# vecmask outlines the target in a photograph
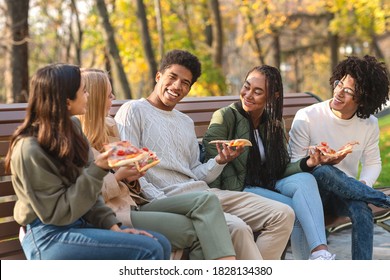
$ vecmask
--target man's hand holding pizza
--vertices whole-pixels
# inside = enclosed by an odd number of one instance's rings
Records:
[[[341,162],[347,155],[348,154],[342,154],[335,156],[331,156],[322,154],[319,150],[313,150],[315,151],[310,151],[309,154],[310,158],[308,159],[306,163],[308,167],[314,167],[321,164],[322,165],[335,165]]]
[[[345,145],[338,150],[337,151],[329,147],[329,146],[326,142],[322,142],[318,145],[308,147],[309,153],[310,158],[308,159],[306,163],[308,167],[314,167],[318,165],[335,165],[339,163],[350,153],[352,153],[353,146],[360,143],[353,141],[355,142],[350,142]]]

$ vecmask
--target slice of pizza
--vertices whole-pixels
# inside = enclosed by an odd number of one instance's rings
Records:
[[[351,153],[352,153],[353,147],[355,145],[359,144],[359,142],[355,141],[351,141],[353,142],[350,142],[345,145],[338,150],[333,149],[329,146],[327,142],[322,142],[318,145],[312,146],[310,146],[306,149],[312,150],[318,149],[323,155],[330,157],[336,157]]]
[[[138,148],[127,141],[119,141],[111,143],[105,145],[104,148],[106,151],[112,149],[115,151],[110,155],[108,159],[108,163],[110,167],[118,167],[126,165],[134,164],[138,161],[148,157],[148,153],[144,150]]]
[[[347,154],[352,153],[353,147],[354,145],[358,145],[360,143],[357,141],[353,141],[348,143],[347,144],[340,148],[337,152],[339,154]]]
[[[220,144],[224,143],[229,146],[235,147],[240,146],[252,146],[252,144],[249,140],[245,139],[234,139],[232,140],[215,140],[208,142],[211,144]]]
[[[139,172],[144,172],[148,170],[150,168],[158,164],[160,161],[156,154],[152,151],[145,147],[143,148],[142,149],[148,153],[148,157],[146,157],[136,162],[135,163],[136,166]]]
[[[328,156],[332,156],[336,155],[336,150],[335,150],[331,148],[330,147],[327,142],[321,142],[320,144],[315,146],[315,148],[319,150],[322,154]]]

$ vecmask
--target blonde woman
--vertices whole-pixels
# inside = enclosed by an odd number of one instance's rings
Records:
[[[222,209],[217,198],[214,194],[202,192],[184,194],[168,198],[159,199],[140,205],[136,204],[129,189],[130,185],[123,182],[133,182],[133,186],[144,173],[140,173],[133,166],[125,166],[112,171],[104,178],[103,191],[103,196],[107,205],[111,207],[120,219],[128,226],[156,231],[165,235],[170,241],[173,249],[189,249],[189,259],[235,259],[235,254]],[[103,144],[120,140],[115,120],[108,116],[114,97],[107,73],[97,69],[83,69],[82,73],[89,96],[89,101],[85,115],[79,116],[83,130],[95,151],[96,155],[103,152]]]

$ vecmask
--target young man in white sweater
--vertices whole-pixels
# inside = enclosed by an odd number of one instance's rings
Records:
[[[209,188],[208,183],[213,181],[221,172],[227,162],[235,158],[243,151],[243,146],[235,150],[225,145],[216,157],[203,164],[199,161],[199,148],[192,119],[175,109],[176,104],[187,95],[193,85],[201,74],[201,65],[196,56],[181,50],[174,50],[167,53],[155,78],[156,84],[153,91],[147,99],[136,100],[127,102],[120,108],[115,117],[122,139],[127,140],[140,147],[147,147],[156,152],[161,161],[158,165],[150,169],[140,181],[143,192],[149,199],[157,199],[182,193],[197,191],[210,191],[215,193],[219,199],[222,206],[231,235],[237,259],[280,259],[289,238],[295,218],[293,210],[287,205],[249,193],[226,191]],[[259,234],[255,241],[254,232]]]
[[[381,161],[379,147],[379,134],[378,119],[372,115],[379,111],[389,98],[389,74],[384,63],[378,62],[374,57],[364,56],[363,58],[349,57],[337,65],[330,79],[330,83],[333,87],[333,98],[300,110],[296,114],[289,134],[290,138],[289,143],[292,155],[292,162],[307,156],[307,148],[325,142],[332,148],[336,150],[348,143],[357,141],[359,143],[353,146],[353,151],[349,154],[344,154],[337,157],[326,157],[318,151],[314,152],[311,157],[318,165],[313,169],[313,174],[317,180],[325,210],[335,215],[350,216],[352,223],[352,259],[372,259],[373,243],[373,220],[372,213],[367,203],[386,208],[390,207],[390,198],[383,193],[372,188],[381,171]],[[363,167],[357,179],[359,161]]]

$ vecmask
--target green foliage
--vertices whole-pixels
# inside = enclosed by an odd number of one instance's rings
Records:
[[[386,115],[388,116],[382,117],[379,119],[380,135],[380,150],[382,162],[382,170],[380,175],[375,186],[376,187],[386,187],[390,186],[390,115]]]
[[[213,96],[226,95],[227,87],[225,79],[221,69],[214,67],[212,61],[211,57],[199,55],[199,58],[202,62],[202,74],[197,83],[193,87],[188,96]]]
[[[383,5],[381,0],[335,0],[329,11],[333,12],[334,18],[330,25],[330,30],[335,33],[349,36],[353,35],[360,38],[362,40],[371,38],[373,34],[382,34],[385,30],[385,11],[382,6]]]

